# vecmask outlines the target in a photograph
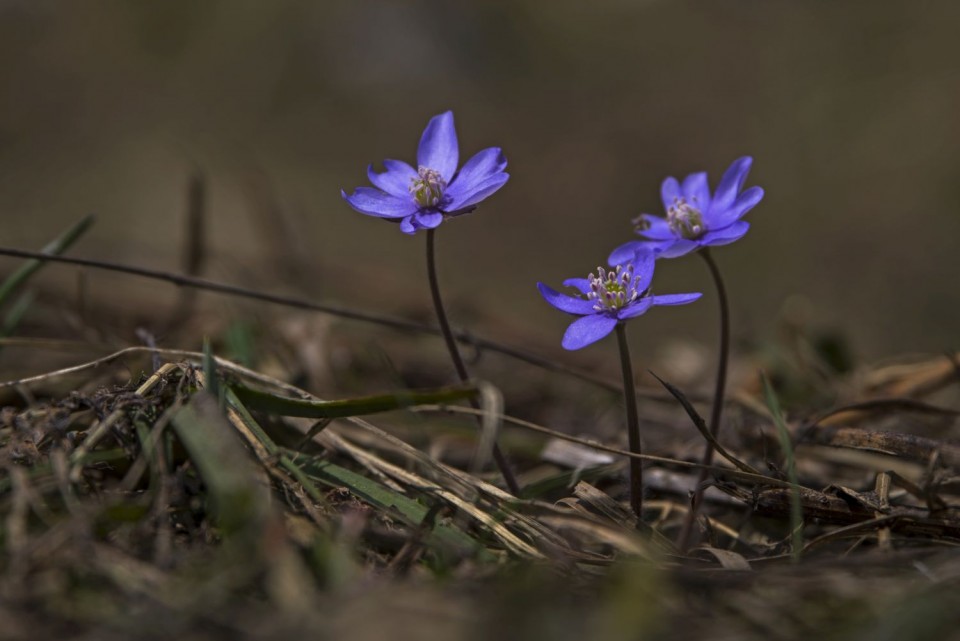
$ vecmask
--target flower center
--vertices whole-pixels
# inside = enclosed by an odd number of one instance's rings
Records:
[[[587,293],[587,298],[594,301],[594,309],[598,311],[614,311],[622,308],[639,298],[642,293],[638,288],[641,278],[634,275],[634,269],[632,263],[625,266],[617,265],[615,270],[606,270],[599,266],[596,274],[591,273],[589,277],[591,291]]]
[[[408,190],[413,196],[417,203],[422,207],[434,207],[438,205],[442,198],[444,190],[447,184],[438,171],[426,167],[420,166],[418,170],[418,176],[411,179],[411,185]]]
[[[676,234],[686,239],[694,240],[701,237],[706,231],[700,210],[688,204],[685,198],[675,198],[673,204],[667,209],[667,222],[671,230]]]

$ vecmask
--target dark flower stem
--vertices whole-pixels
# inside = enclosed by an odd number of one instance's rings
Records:
[[[450,327],[440,294],[435,261],[435,235],[436,229],[428,229],[426,246],[427,256],[427,268],[432,298],[442,335],[460,381],[465,383],[469,381],[469,375]],[[494,443],[492,452],[494,460],[498,467],[510,492],[518,496],[520,491],[520,487],[506,457],[500,449],[498,443]],[[470,401],[475,409],[480,409],[479,403],[475,400]]]
[[[627,423],[629,451],[634,454],[642,454],[640,436],[636,394],[631,359],[627,340],[625,323],[617,323],[616,330],[619,347],[624,389],[624,398]],[[643,491],[642,462],[639,458],[630,458],[629,471],[630,506],[637,518],[637,525],[641,524]]]
[[[716,439],[718,435],[724,405],[729,349],[729,311],[726,291],[720,272],[707,247],[703,247],[698,253],[704,260],[712,276],[718,296],[720,315],[720,334],[719,357],[714,395],[709,427],[711,435]],[[690,508],[680,533],[677,544],[681,551],[687,551],[694,524],[705,490],[703,486],[709,474],[708,469],[704,467],[700,473]],[[711,466],[715,448],[708,442],[702,461],[704,466]]]
[[[255,300],[298,309],[315,311],[351,320],[370,323],[403,331],[434,334],[441,334],[438,327],[389,316],[352,309],[290,296],[282,295],[170,272],[99,260],[62,256],[49,253],[4,247],[0,247],[0,255],[52,263],[79,266],[129,275],[168,283],[173,285]],[[454,335],[457,341],[480,350],[487,350],[551,371],[573,377],[614,393],[620,393],[619,383],[600,378],[589,373],[543,357],[525,350],[470,334],[461,330]],[[652,399],[673,401],[671,396],[652,395]]]

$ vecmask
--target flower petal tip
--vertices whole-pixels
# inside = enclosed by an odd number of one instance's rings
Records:
[[[570,351],[578,350],[602,339],[611,333],[619,321],[613,317],[605,315],[589,315],[576,320],[567,329],[561,342],[562,347]]]
[[[544,300],[557,309],[566,313],[582,315],[594,314],[593,303],[586,299],[574,297],[559,292],[539,281],[537,285],[539,291]]]

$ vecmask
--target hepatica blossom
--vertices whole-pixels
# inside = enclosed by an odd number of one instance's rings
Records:
[[[701,247],[729,244],[743,237],[751,224],[740,219],[763,198],[764,190],[756,185],[740,193],[752,163],[752,157],[742,157],[733,162],[724,174],[712,196],[705,172],[690,174],[681,183],[671,176],[662,182],[661,195],[666,214],[665,218],[643,214],[634,221],[636,232],[646,239],[626,243],[613,251],[608,259],[611,265],[626,262],[639,250],[648,249],[665,258],[682,256]]]
[[[558,292],[543,283],[538,283],[538,289],[546,301],[561,311],[582,317],[573,322],[566,331],[561,344],[567,350],[577,350],[598,341],[611,333],[618,323],[642,315],[652,307],[659,305],[679,305],[691,303],[701,297],[700,293],[653,295],[649,287],[653,279],[655,257],[652,252],[645,251],[632,256],[634,262],[616,266],[608,270],[600,267],[587,278],[574,278],[564,281],[564,285],[578,289],[581,296],[572,296]]]
[[[417,169],[401,160],[383,160],[384,172],[378,173],[370,165],[367,176],[374,187],[358,187],[351,196],[341,191],[342,196],[352,208],[361,213],[397,222],[404,233],[413,234],[420,229],[433,229],[440,225],[444,218],[470,212],[479,202],[495,192],[507,182],[509,175],[504,172],[507,163],[500,148],[493,147],[482,150],[471,158],[458,170],[459,152],[453,114],[449,111],[431,118],[422,135],[417,152]]]

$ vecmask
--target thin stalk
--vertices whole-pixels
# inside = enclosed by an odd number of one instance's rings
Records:
[[[631,360],[626,333],[625,323],[618,323],[616,327],[623,378],[625,408],[628,432],[628,444],[630,452],[638,455],[642,454],[637,406],[637,401]],[[641,522],[642,512],[643,484],[642,461],[638,458],[631,458],[629,464],[630,505],[638,520],[638,527]]]
[[[428,276],[433,303],[442,335],[460,381],[466,384],[470,379],[469,374],[458,348],[456,340],[449,324],[440,293],[435,262],[435,235],[436,229],[428,229],[426,247]],[[506,457],[495,441],[492,450],[493,457],[511,493],[518,496],[520,492],[520,487]],[[470,400],[475,409],[479,409],[479,403],[474,399]]]
[[[370,323],[403,331],[434,334],[441,334],[438,327],[389,316],[356,310],[325,303],[320,303],[300,298],[275,294],[170,272],[99,260],[61,256],[42,252],[0,247],[0,256],[6,256],[33,259],[40,261],[86,267],[165,282],[181,287],[188,287],[220,294],[245,298],[293,308],[315,311],[351,320]],[[544,369],[573,377],[614,393],[620,393],[619,384],[592,375],[586,372],[548,359],[533,353],[492,340],[476,336],[461,330],[454,335],[457,341],[483,351],[491,351]],[[654,400],[672,402],[672,398],[667,395],[653,394],[640,390]]]
[[[724,404],[729,352],[729,309],[725,286],[719,270],[707,247],[703,247],[698,253],[705,262],[714,282],[718,297],[720,317],[719,355],[714,395],[709,427],[710,432],[716,441],[719,431]],[[704,467],[700,473],[690,508],[683,524],[677,544],[681,551],[687,551],[694,523],[705,491],[704,484],[709,474],[708,468]],[[714,446],[708,442],[701,465],[711,466],[714,454]]]

